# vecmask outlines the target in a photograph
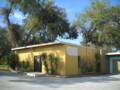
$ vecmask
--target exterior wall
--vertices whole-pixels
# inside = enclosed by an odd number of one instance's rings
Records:
[[[78,46],[66,45],[66,67],[65,65],[66,69],[66,74],[68,75],[72,75],[85,74],[80,70],[84,69],[81,67],[84,66],[84,68],[86,64],[84,65],[84,62],[87,63],[87,65],[93,68],[95,73],[96,71],[96,56],[95,58],[96,54],[96,49],[92,48],[87,47],[89,48]],[[71,53],[75,53],[77,54],[69,55],[70,51],[68,54],[67,52],[67,48],[73,48],[74,51],[71,51]],[[78,61],[78,58],[80,58],[80,61]]]
[[[81,68],[79,68],[79,74],[83,74],[84,72],[82,71],[83,68],[82,67],[88,67],[88,68],[90,67],[90,68],[92,68],[93,70],[92,70],[92,73],[95,73],[96,72],[96,53],[97,53],[95,48],[90,48],[90,47],[79,47],[80,65]],[[89,73],[88,71],[87,73]],[[81,67],[81,66],[83,66]],[[91,71],[90,72],[91,72]]]
[[[102,55],[100,59],[101,61],[101,73],[105,74],[108,73],[109,73],[109,60],[106,60],[109,58],[104,55]]]
[[[66,70],[64,71],[66,71],[66,75],[78,75],[78,53],[77,55],[78,51],[78,47],[74,46],[70,45],[72,46],[68,45],[70,46],[66,45],[66,65],[65,66]]]
[[[65,75],[65,49],[63,45],[50,45],[52,46],[47,46],[39,47],[28,49],[18,50],[17,53],[21,62],[22,61],[24,60],[25,61],[29,60],[27,61],[31,61],[30,62],[32,69],[34,68],[34,56],[35,56],[39,55],[43,53],[50,54],[54,54],[54,55],[59,57],[58,68],[57,72],[58,72],[59,75]],[[45,68],[42,62],[42,72],[45,73]]]
[[[115,60],[117,61],[113,61],[113,73],[120,73],[120,60]]]
[[[109,57],[109,73],[117,73],[116,71],[118,70],[118,73],[119,73],[119,67],[120,67],[120,64],[119,63],[120,63],[119,59],[120,60],[120,56],[111,56]],[[114,62],[116,62],[116,65],[114,65]],[[116,68],[114,68],[115,66]],[[114,70],[117,69],[117,70]],[[116,66],[117,65],[117,66]]]
[[[19,62],[26,61],[27,61],[31,64],[30,65],[31,70],[34,70],[34,63],[33,58],[32,49],[26,49],[22,50],[19,50],[16,52],[19,58]]]
[[[41,55],[39,54],[45,53],[49,55],[50,54],[54,54],[54,55],[59,57],[60,61],[59,59],[58,65],[58,69],[57,71],[59,75],[72,75],[85,74],[80,70],[84,69],[79,65],[83,65],[84,67],[84,62],[88,64],[87,65],[92,67],[92,68],[96,69],[96,57],[95,59],[96,50],[92,48],[80,47],[82,46],[68,45],[58,44],[56,45],[50,45],[46,46],[38,47],[27,49],[25,49],[17,50],[17,53],[19,57],[20,61],[29,61],[31,65],[32,70],[34,70],[34,56]],[[45,68],[42,62],[42,72],[45,73]],[[80,58],[80,62],[78,62],[78,55]]]
[[[33,48],[33,56],[39,55],[43,53],[46,53],[47,55],[51,54],[55,54],[54,55],[59,57],[58,68],[57,72],[58,72],[59,75],[65,75],[65,50],[63,45],[53,45],[51,46],[46,46],[48,47],[44,46],[46,47],[37,48]],[[45,68],[43,64],[42,65],[42,72],[45,73]]]

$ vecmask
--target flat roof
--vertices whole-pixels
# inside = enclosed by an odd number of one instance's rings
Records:
[[[80,46],[75,44],[63,42],[59,41],[60,42],[53,42],[40,44],[31,45],[20,47],[10,49],[14,51],[15,50],[27,49],[30,48],[39,47],[51,45],[62,44],[67,45]]]
[[[118,52],[110,52],[105,55],[111,56],[109,55],[120,55],[120,54],[119,50]]]

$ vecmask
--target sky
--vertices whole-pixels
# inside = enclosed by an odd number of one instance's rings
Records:
[[[83,12],[85,9],[86,8],[90,5],[90,1],[92,0],[55,0],[55,4],[65,9],[67,16],[68,21],[71,22],[75,19],[77,14]],[[12,16],[12,20],[17,23],[20,22],[18,23],[22,24],[22,19],[24,19],[23,14],[18,11],[15,12],[15,13],[10,16]],[[58,40],[68,42],[76,44],[80,44],[80,42],[82,39],[82,37],[80,36],[76,39],[70,40],[60,39]],[[120,5],[120,0],[110,0],[110,4],[113,5]],[[0,0],[0,7],[4,7],[6,4],[6,0]],[[0,27],[1,25],[4,26],[4,23],[1,16],[0,17]]]

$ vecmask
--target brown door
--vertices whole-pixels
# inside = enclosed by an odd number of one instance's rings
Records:
[[[34,71],[37,72],[42,72],[42,62],[40,56],[34,56]]]
[[[113,60],[113,73],[120,73],[120,60]]]

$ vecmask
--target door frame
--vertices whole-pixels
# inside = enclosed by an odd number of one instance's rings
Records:
[[[34,71],[35,72],[42,72],[42,61],[40,55],[38,55],[34,56]],[[36,63],[35,61],[37,61],[38,58],[39,60],[38,66],[36,66],[37,62]]]
[[[120,56],[113,56],[109,58],[109,73],[113,74],[113,60],[120,60]]]

